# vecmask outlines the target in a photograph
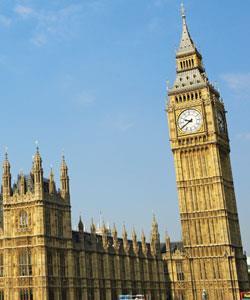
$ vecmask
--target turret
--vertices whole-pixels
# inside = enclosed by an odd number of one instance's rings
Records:
[[[129,243],[127,237],[127,233],[125,225],[123,225],[122,237],[123,239],[123,247],[126,254],[130,253],[129,252]]]
[[[96,226],[95,226],[93,218],[92,217],[91,222],[90,231],[92,235],[96,235]]]
[[[120,247],[118,239],[118,235],[115,223],[113,226],[112,234],[113,238],[113,246],[116,252],[120,251],[119,250],[119,245]]]
[[[20,172],[18,183],[19,181],[19,191],[20,195],[24,195],[26,193],[25,178],[23,173],[21,170],[21,174]]]
[[[80,233],[83,233],[84,231],[84,226],[82,221],[81,216],[79,218],[78,229]]]
[[[5,155],[5,159],[3,165],[2,185],[3,196],[3,200],[7,200],[8,198],[11,194],[12,193],[11,188],[11,181],[10,164],[8,159],[8,155],[6,151]]]
[[[52,168],[51,168],[49,180],[49,194],[53,194],[57,191],[56,190],[54,178],[54,173]]]
[[[42,199],[43,193],[43,175],[42,160],[39,152],[39,148],[37,147],[35,155],[33,160],[33,164],[32,171],[34,178],[34,189],[35,195]]]
[[[103,247],[105,251],[107,251],[109,246],[108,235],[108,229],[106,227],[105,223],[103,222],[101,229],[102,241]]]
[[[69,185],[68,168],[65,159],[64,155],[62,158],[61,169],[60,182],[61,180],[61,195],[63,199],[69,199]]]
[[[166,252],[170,252],[171,250],[171,245],[170,238],[168,234],[168,232],[166,232],[165,235],[166,250]]]
[[[138,255],[139,251],[139,248],[137,240],[137,236],[134,228],[133,227],[132,234],[133,249],[133,250],[136,255]]]
[[[142,251],[145,257],[147,257],[148,251],[147,247],[145,234],[143,230],[142,231],[141,237]]]
[[[157,223],[155,215],[153,217],[151,233],[151,238],[150,245],[152,254],[155,256],[159,255],[160,251],[160,237],[158,229],[158,223]]]

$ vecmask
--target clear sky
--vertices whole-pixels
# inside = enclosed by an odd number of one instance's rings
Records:
[[[173,82],[175,75],[175,50],[179,43],[181,27],[180,2],[172,0],[10,0],[0,1],[0,96],[1,106],[0,147],[2,155],[7,144],[14,178],[21,169],[29,173],[35,148],[35,139],[39,141],[45,174],[49,173],[50,165],[53,165],[58,180],[61,155],[64,150],[70,171],[73,221],[74,228],[81,213],[88,227],[92,216],[98,223],[100,210],[111,226],[115,222],[120,232],[124,221],[129,231],[134,226],[139,235],[142,228],[149,234],[153,210],[157,217],[162,238],[166,228],[174,241],[180,238],[180,227],[173,161],[169,145],[167,122],[165,112],[166,80]],[[185,3],[189,28],[195,42],[203,55],[205,65],[210,80],[218,83],[227,109],[232,151],[232,162],[243,241],[246,250],[250,255],[249,208],[250,181],[249,177],[250,155],[250,125],[249,121],[250,99],[250,20],[249,16],[250,4],[249,0],[235,1],[218,0],[206,1],[190,0]]]

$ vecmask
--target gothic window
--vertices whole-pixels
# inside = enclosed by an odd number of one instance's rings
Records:
[[[3,277],[4,275],[4,260],[3,253],[1,253],[0,256],[0,277]],[[1,300],[1,297],[0,299]]]
[[[31,276],[32,274],[31,254],[28,249],[27,249],[23,250],[22,249],[20,253],[19,254],[19,276]],[[26,299],[25,297],[24,299]]]
[[[142,259],[140,259],[140,275],[143,282],[144,280],[144,272],[145,274],[144,269],[144,260]]]
[[[75,268],[76,276],[76,277],[80,277],[80,258],[78,253],[76,253],[75,256],[75,262],[76,270]]]
[[[45,216],[46,232],[47,235],[51,235],[51,224],[50,211],[48,210],[46,210]]]
[[[135,261],[131,256],[130,261],[130,269],[131,275],[130,273],[132,280],[136,281],[135,280],[136,278],[135,269]]]
[[[60,253],[60,275],[61,277],[65,277],[66,276],[66,272],[65,259],[65,254],[62,250]]]
[[[0,300],[4,300],[4,290],[0,290]]]
[[[57,235],[60,237],[64,236],[63,235],[63,218],[62,213],[63,212],[59,211],[56,213],[57,227]]]
[[[28,215],[26,211],[22,211],[20,212],[19,221],[19,227],[23,229],[28,227]]]
[[[104,262],[104,258],[102,254],[100,255],[99,256],[99,261],[100,273],[100,277],[103,278],[105,277]]]
[[[92,262],[92,260],[91,253],[86,253],[86,264],[87,276],[89,279],[93,277]]]
[[[177,261],[176,264],[177,279],[178,281],[182,281],[184,280],[184,276],[182,263],[181,261]]]
[[[115,259],[116,257],[115,256],[111,256],[110,259],[110,263],[111,277],[112,275],[114,279],[115,277],[116,272],[114,271],[116,271],[115,268]]]
[[[33,292],[31,288],[24,288],[20,289],[20,300],[33,300]]]
[[[53,259],[52,252],[53,251],[49,250],[47,252],[47,258],[48,274],[49,276],[53,276]]]
[[[62,288],[62,300],[67,300],[68,299],[67,296],[67,289],[66,288]]]
[[[121,278],[125,278],[126,274],[125,265],[125,259],[122,255],[120,258],[120,270]]]
[[[49,300],[54,300],[55,299],[54,294],[54,289],[53,288],[49,288]]]

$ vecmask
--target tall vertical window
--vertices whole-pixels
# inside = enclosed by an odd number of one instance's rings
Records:
[[[57,227],[58,225],[57,232],[59,237],[62,237],[63,235],[63,216],[61,211],[58,211],[57,214],[57,220],[58,218],[57,223]]]
[[[20,300],[33,300],[33,290],[30,288],[22,288],[19,293],[20,295]]]
[[[3,277],[4,275],[4,258],[3,253],[0,253],[0,277]],[[1,300],[1,297],[0,299]]]
[[[65,258],[65,254],[62,250],[60,253],[60,275],[61,277],[65,277],[66,273]]]
[[[4,290],[0,290],[0,300],[4,300]]]
[[[81,254],[77,253],[75,255],[75,262],[76,270],[75,268],[76,277],[80,277],[80,264],[81,266],[80,261],[80,255]]]
[[[23,250],[19,253],[19,276],[31,276],[32,274],[32,269],[31,256],[31,252],[27,249]]]
[[[19,220],[19,224],[20,228],[27,228],[28,226],[28,215],[26,211],[21,211],[20,213]]]
[[[54,294],[54,289],[53,288],[49,288],[49,300],[54,300],[55,299]]]
[[[177,280],[179,281],[183,281],[184,279],[184,275],[183,270],[182,263],[181,261],[177,261],[176,264]]]
[[[53,276],[53,259],[52,252],[53,251],[49,250],[47,252],[47,258],[48,274],[49,276]]]
[[[46,233],[47,235],[51,235],[51,224],[50,211],[48,210],[47,209],[45,215]]]

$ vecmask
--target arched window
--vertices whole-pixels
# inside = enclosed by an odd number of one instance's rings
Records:
[[[51,235],[51,222],[50,211],[46,210],[45,217],[46,229],[46,233],[47,235]]]
[[[26,211],[21,211],[20,213],[20,217],[19,224],[20,228],[27,228],[28,226],[28,215]]]
[[[27,249],[23,249],[25,250],[21,250],[19,254],[19,276],[31,276],[32,274],[32,267],[31,252]]]
[[[3,277],[4,275],[4,258],[3,253],[0,253],[0,277]],[[1,300],[1,297],[0,299]]]
[[[0,300],[4,300],[4,290],[2,288],[0,291]]]
[[[24,288],[20,289],[20,300],[33,300],[33,292],[31,288]]]
[[[57,233],[58,237],[62,237],[63,235],[63,215],[61,211],[57,211],[56,214],[57,229]]]

